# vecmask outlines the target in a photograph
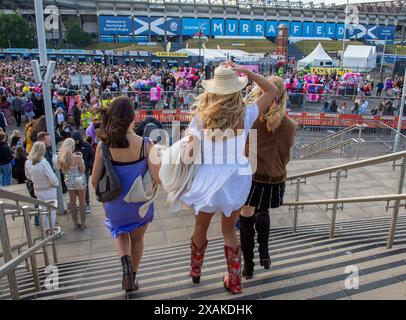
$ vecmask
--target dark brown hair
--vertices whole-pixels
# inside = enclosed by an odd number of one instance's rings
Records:
[[[125,96],[121,96],[114,99],[109,107],[105,108],[100,108],[95,112],[100,112],[100,127],[97,131],[98,138],[106,145],[113,148],[129,148],[129,142],[126,136],[129,127],[134,120],[135,114],[132,104],[129,98]]]
[[[37,141],[42,141],[45,137],[51,135],[47,132],[41,131],[43,132],[38,133],[37,136]]]
[[[45,132],[47,131],[46,122],[46,118],[45,116],[41,116],[41,117],[35,120],[33,120],[32,125],[31,135],[31,139],[34,143],[35,142],[37,141],[37,135],[41,132]]]

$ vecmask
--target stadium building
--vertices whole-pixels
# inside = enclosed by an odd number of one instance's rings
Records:
[[[59,30],[52,30],[52,25],[47,29],[49,39],[61,39],[69,21],[76,20],[82,25],[83,29],[102,42],[124,42],[169,41],[180,43],[200,32],[208,37],[258,37],[275,38],[278,24],[288,24],[290,37],[310,39],[315,38],[340,39],[344,38],[344,23],[345,17],[344,6],[308,3],[297,1],[241,0],[108,0],[44,0],[45,12],[59,18]],[[377,2],[358,4],[359,16],[359,27],[349,30],[347,37],[351,39],[371,40],[406,41],[406,0]],[[18,11],[29,19],[34,19],[33,1],[8,0],[0,2],[0,12],[7,13]]]

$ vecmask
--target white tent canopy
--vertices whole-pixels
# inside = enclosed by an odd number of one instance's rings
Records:
[[[205,61],[224,60],[231,57],[232,56],[236,58],[240,58],[245,57],[249,55],[250,54],[246,52],[241,50],[228,50],[206,49],[201,49],[201,56],[203,56]],[[188,49],[184,48],[177,51],[175,52],[181,53],[185,53],[189,55],[190,56],[199,56],[199,49]]]
[[[368,71],[372,69],[376,66],[376,61],[377,57],[376,48],[375,46],[367,46],[363,45],[361,46],[353,45],[349,45],[346,49],[343,56],[343,67],[348,68],[352,68],[356,71]]]
[[[297,67],[300,68],[304,67],[309,64],[316,67],[323,66],[323,67],[328,66],[326,67],[332,66],[333,62],[333,60],[326,52],[323,48],[320,42],[317,46],[309,55],[302,59],[298,61],[298,63]]]

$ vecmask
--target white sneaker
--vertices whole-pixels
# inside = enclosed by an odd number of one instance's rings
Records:
[[[89,214],[91,213],[91,209],[90,205],[87,205],[86,208],[86,213]]]

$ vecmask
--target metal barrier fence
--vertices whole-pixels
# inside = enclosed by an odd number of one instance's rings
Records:
[[[378,156],[394,152],[394,145],[395,137],[397,133],[395,129],[380,120],[368,119],[364,119],[361,124],[356,124],[344,128],[340,126],[323,126],[303,125],[299,127],[299,131],[292,152],[292,159],[350,158],[369,157]],[[400,141],[398,151],[402,150],[406,150],[406,136],[400,133]]]
[[[0,236],[2,251],[2,255],[6,264],[0,266],[0,279],[7,275],[10,293],[12,299],[19,299],[18,285],[15,272],[19,265],[24,262],[28,271],[31,266],[35,290],[40,291],[41,287],[36,256],[38,253],[43,254],[45,266],[49,266],[50,262],[47,246],[50,243],[52,247],[53,260],[55,264],[58,262],[57,256],[56,239],[62,235],[62,231],[55,232],[51,217],[51,210],[56,210],[57,208],[53,203],[49,203],[0,189]],[[14,246],[10,246],[10,238],[6,216],[11,216],[13,220],[17,218],[23,218],[26,240]],[[40,233],[40,237],[34,238],[32,234],[30,218],[35,215],[39,215]],[[43,215],[47,216],[49,225],[45,227],[42,217]],[[13,258],[13,251],[18,251],[19,255]],[[32,206],[22,206],[21,203],[26,203]],[[15,203],[6,203],[2,199]],[[50,231],[48,236],[46,232],[47,228]],[[32,207],[37,205],[38,208]]]
[[[288,206],[290,211],[294,211],[293,226],[293,232],[297,232],[298,216],[299,210],[303,210],[305,206],[326,204],[326,211],[331,211],[330,232],[330,238],[334,237],[336,217],[338,209],[344,210],[344,203],[379,202],[387,202],[386,210],[393,209],[391,224],[388,234],[387,245],[388,249],[392,248],[396,231],[396,225],[400,207],[406,207],[401,201],[406,199],[406,195],[403,190],[406,168],[406,151],[404,151],[382,156],[345,164],[303,173],[288,177],[287,181],[296,186],[295,201],[284,202],[283,206]],[[367,167],[388,162],[392,162],[393,168],[400,167],[399,179],[398,180],[396,194],[378,195],[359,197],[339,198],[341,179],[347,178],[350,170]],[[330,199],[324,199],[304,201],[300,201],[301,189],[301,185],[306,184],[308,179],[323,175],[329,175],[329,180],[335,180],[334,197]],[[400,159],[400,163],[395,162]],[[393,205],[389,204],[393,201]]]

